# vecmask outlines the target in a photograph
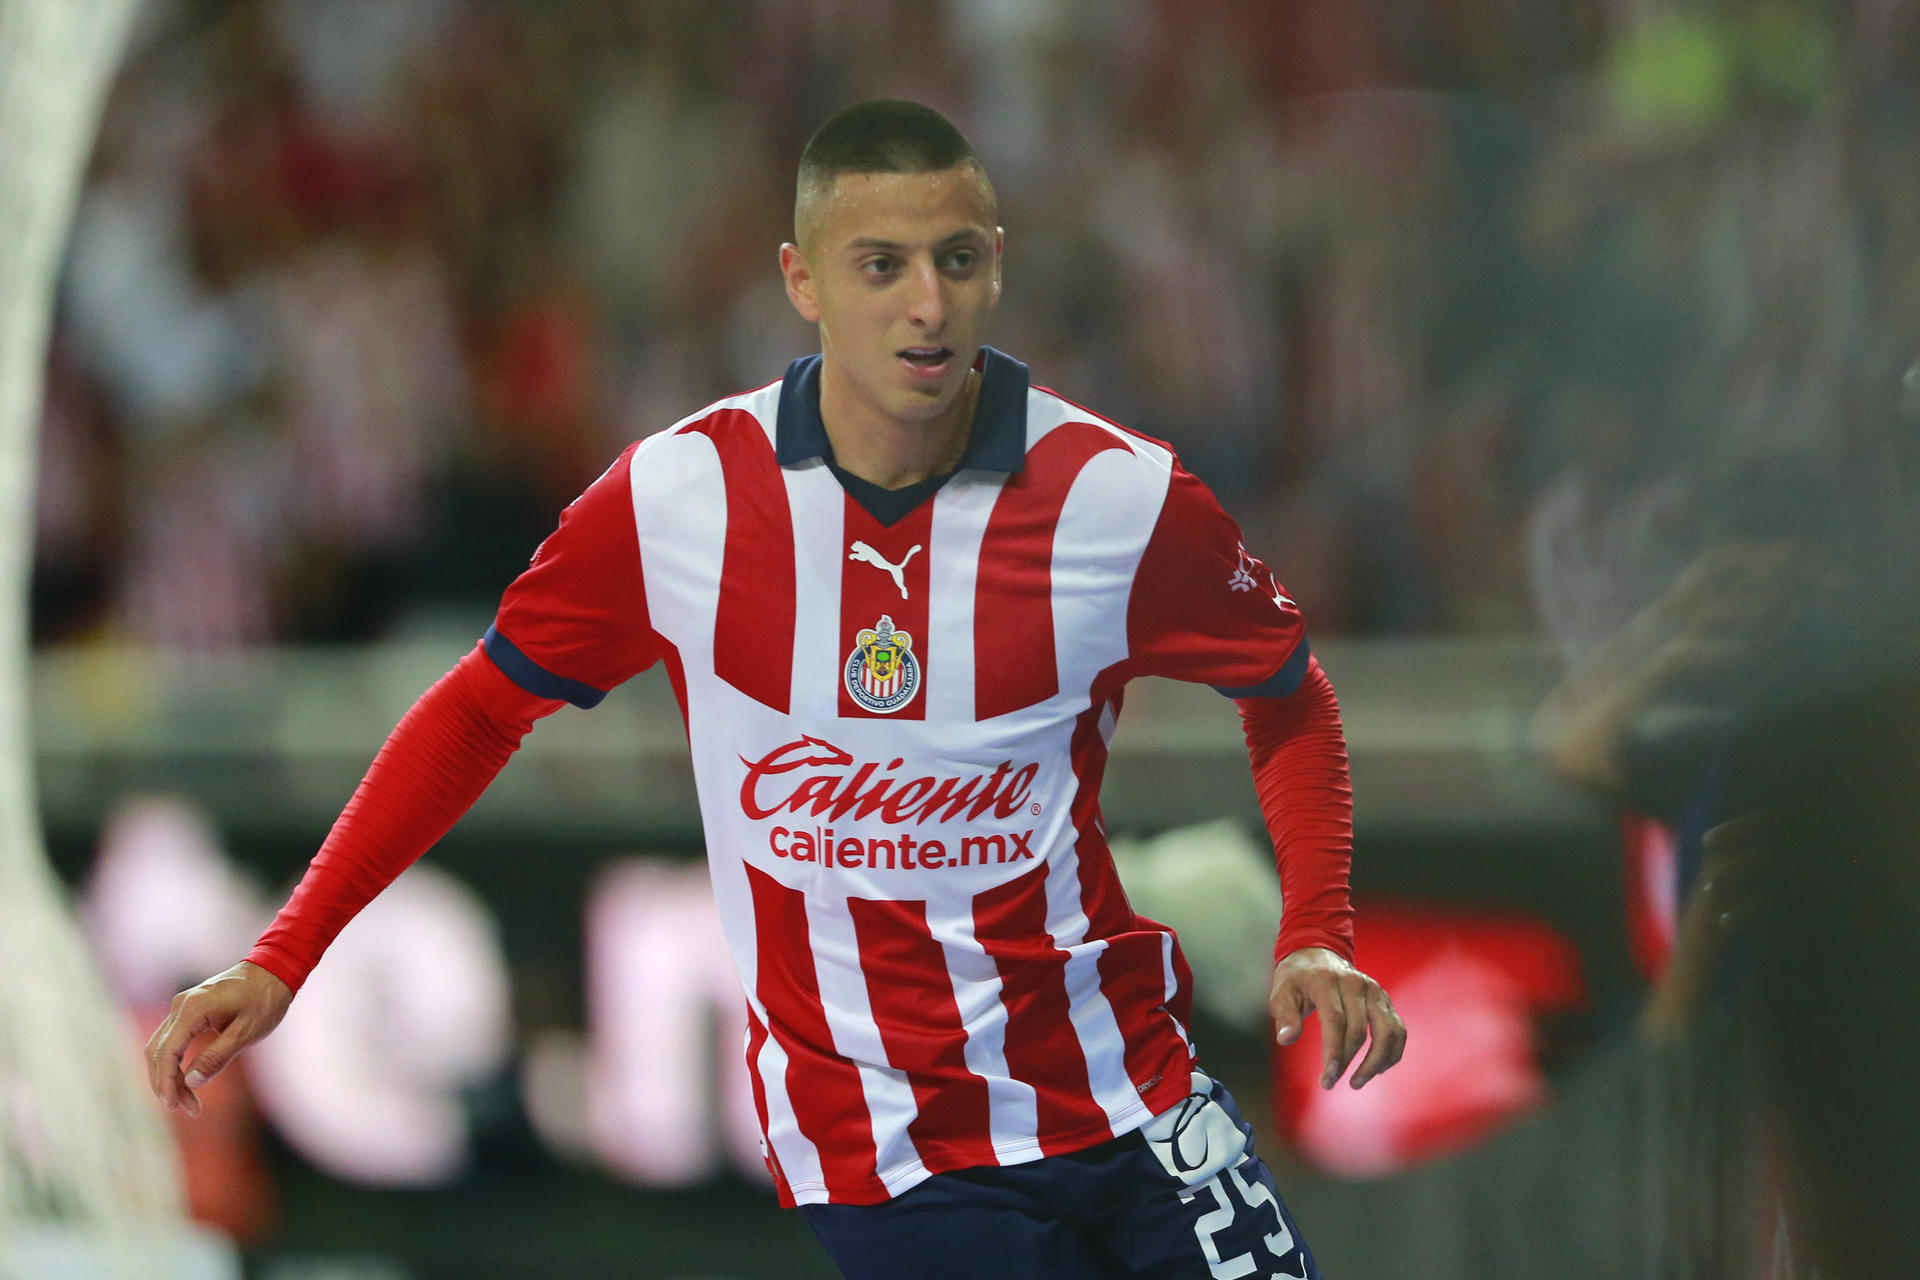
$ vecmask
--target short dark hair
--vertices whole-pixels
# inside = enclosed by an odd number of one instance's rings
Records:
[[[976,170],[991,197],[992,189],[980,158],[963,134],[940,112],[917,102],[893,99],[877,99],[854,104],[835,113],[816,130],[802,151],[796,185],[796,236],[809,197],[825,190],[842,173],[927,173],[966,165]]]
[[[841,173],[917,173],[943,170],[963,164],[981,165],[978,156],[961,132],[939,112],[919,103],[893,99],[879,99],[854,104],[832,115],[812,136],[802,153],[798,175],[802,183],[830,180]]]

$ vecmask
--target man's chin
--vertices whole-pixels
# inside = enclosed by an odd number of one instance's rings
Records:
[[[891,411],[902,420],[931,420],[937,418],[953,404],[964,382],[964,373],[949,381],[932,385],[916,385],[899,388],[892,398]]]

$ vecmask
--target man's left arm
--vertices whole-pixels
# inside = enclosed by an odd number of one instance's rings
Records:
[[[1353,965],[1353,915],[1349,895],[1352,836],[1352,796],[1344,738],[1334,689],[1316,659],[1309,658],[1306,673],[1286,696],[1237,697],[1261,810],[1274,844],[1282,885],[1284,910],[1269,998],[1278,1043],[1287,1046],[1297,1041],[1307,1015],[1318,1011],[1322,1021],[1323,1063],[1321,1086],[1330,1089],[1371,1038],[1371,1047],[1350,1078],[1355,1089],[1401,1060],[1408,1032],[1383,987]]]
[[[1283,890],[1283,921],[1269,1001],[1281,1045],[1295,1042],[1309,1013],[1321,1014],[1325,1052],[1322,1085],[1330,1089],[1371,1036],[1372,1046],[1352,1078],[1356,1088],[1399,1061],[1407,1031],[1380,985],[1354,967],[1348,880],[1352,843],[1352,799],[1337,700],[1306,639],[1304,617],[1265,564],[1246,549],[1239,529],[1204,484],[1174,461],[1161,509],[1135,574],[1128,614],[1130,672],[1208,684],[1235,700],[1241,711],[1263,815],[1275,846]]]

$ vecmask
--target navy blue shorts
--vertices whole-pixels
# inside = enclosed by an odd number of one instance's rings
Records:
[[[1264,1163],[1254,1154],[1252,1132],[1225,1088],[1196,1072],[1193,1095],[1140,1130],[1092,1148],[1011,1166],[973,1168],[935,1175],[890,1201],[875,1205],[802,1205],[800,1211],[846,1280],[1108,1280],[1121,1277],[1191,1280],[1318,1280],[1319,1272]]]

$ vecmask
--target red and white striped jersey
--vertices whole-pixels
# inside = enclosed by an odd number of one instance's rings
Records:
[[[1208,683],[1237,695],[1287,692],[1308,668],[1301,617],[1204,486],[1180,467],[1171,450],[1029,384],[1025,366],[989,348],[972,435],[959,471],[907,513],[883,524],[836,478],[818,411],[818,357],[795,362],[782,382],[720,402],[631,448],[572,505],[505,599],[485,647],[498,667],[528,691],[585,705],[656,660],[666,665],[687,721],[715,893],[750,1011],[747,1052],[769,1159],[783,1203],[877,1203],[945,1169],[1021,1162],[1093,1145],[1134,1129],[1187,1094],[1194,1053],[1186,1033],[1190,976],[1172,931],[1131,911],[1104,841],[1097,794],[1125,683],[1145,673]]]

